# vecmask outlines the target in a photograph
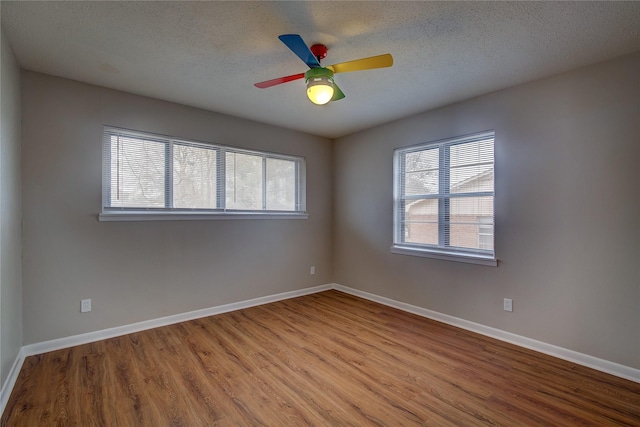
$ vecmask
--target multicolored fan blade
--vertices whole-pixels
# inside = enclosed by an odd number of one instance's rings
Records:
[[[385,54],[356,60],[341,63],[327,66],[326,68],[330,69],[335,73],[339,73],[356,71],[388,67],[393,66],[393,59],[391,54]]]
[[[334,83],[333,88],[334,86],[334,94],[331,100],[332,101],[336,101],[345,98],[345,95],[338,86]]]
[[[306,64],[311,68],[316,68],[321,66],[318,60],[313,54],[307,45],[303,40],[300,35],[294,34],[287,34],[281,35],[278,38]]]
[[[257,88],[266,88],[274,86],[280,84],[304,78],[305,73],[301,73],[297,74],[278,78],[254,84]]]

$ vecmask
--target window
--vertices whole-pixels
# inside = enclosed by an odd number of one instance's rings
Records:
[[[491,265],[496,265],[494,249],[494,132],[484,133],[398,149],[394,153],[394,243],[391,252]]]
[[[181,219],[195,219],[227,217],[306,217],[304,200],[305,164],[303,158],[245,150],[106,127],[103,139],[103,207],[100,220]]]

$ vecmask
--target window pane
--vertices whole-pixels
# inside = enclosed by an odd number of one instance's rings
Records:
[[[494,250],[494,221],[493,217],[486,216],[488,217],[479,217],[478,232],[478,239],[479,249],[490,250]]]
[[[451,224],[451,232],[453,233],[450,240],[450,245],[453,247],[489,250],[493,250],[493,227],[491,226],[491,233],[482,233],[479,224],[468,223],[466,224]]]
[[[451,227],[452,234],[450,244],[453,247],[488,250],[493,250],[493,226],[480,226],[477,224],[467,223],[469,224],[452,224]]]
[[[409,243],[414,243],[438,245],[438,199],[422,199],[407,203],[405,207],[404,242]]]
[[[225,165],[226,173],[226,209],[254,210],[263,210],[263,205],[262,197],[263,175],[262,169],[263,157],[261,156],[241,153],[227,152]]]
[[[271,210],[282,210],[291,211],[295,210],[296,200],[296,166],[294,161],[277,159],[267,158],[266,163],[266,176],[267,180],[266,185],[266,209]]]
[[[460,193],[481,192],[485,191],[492,192],[494,188],[494,184],[493,165],[477,165],[473,166],[468,166],[453,168],[450,171],[450,193]]]
[[[439,148],[435,148],[420,151],[407,153],[405,159],[404,195],[438,194],[438,186],[439,174],[438,170],[439,164]]]
[[[493,196],[488,196],[484,197],[466,197],[450,198],[450,222],[478,222],[478,217],[483,216],[488,216],[493,217]]]
[[[217,151],[211,148],[195,145],[175,143],[173,147],[173,200],[175,208],[212,209],[217,208],[217,185],[216,181],[217,165]]]
[[[493,197],[464,197],[450,199],[450,245],[456,247],[480,249],[493,249]]]
[[[166,142],[113,135],[110,138],[111,173],[110,192],[110,207],[160,208],[165,206],[165,152]]]
[[[457,144],[450,146],[450,167],[454,167],[480,163],[493,163],[494,159],[493,138],[483,140]]]

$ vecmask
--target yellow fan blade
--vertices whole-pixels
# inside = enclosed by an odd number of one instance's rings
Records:
[[[390,67],[393,63],[392,55],[388,54],[375,56],[331,65],[326,67],[335,73],[339,73],[356,71],[379,68]]]

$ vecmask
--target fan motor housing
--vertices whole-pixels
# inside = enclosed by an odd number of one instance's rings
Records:
[[[329,78],[333,83],[333,77],[334,73],[330,69],[322,67],[318,67],[316,68],[312,68],[308,70],[305,74],[305,82],[310,82],[308,81],[314,78]]]
[[[318,60],[319,61],[327,56],[328,49],[325,45],[321,44],[315,44],[310,47],[310,49],[312,53]]]

